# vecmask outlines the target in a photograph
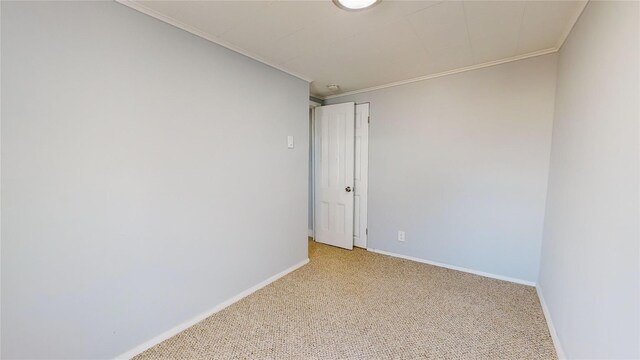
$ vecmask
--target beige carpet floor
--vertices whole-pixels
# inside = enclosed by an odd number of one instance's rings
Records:
[[[310,242],[310,263],[175,336],[140,354],[135,359],[471,359],[557,359],[536,292],[534,288],[372,253],[359,249],[349,251]]]

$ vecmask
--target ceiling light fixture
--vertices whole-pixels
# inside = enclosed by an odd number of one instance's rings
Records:
[[[363,10],[371,7],[379,3],[382,0],[333,0],[333,3],[340,8],[344,10],[351,11]]]

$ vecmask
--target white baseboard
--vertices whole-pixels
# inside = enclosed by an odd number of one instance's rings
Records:
[[[536,284],[536,290],[547,324],[554,346],[559,360],[567,359],[565,355],[560,342],[556,331],[552,321],[551,315],[548,308],[543,296],[540,286]]]
[[[309,262],[309,258],[275,275],[252,287],[221,303],[211,309],[192,318],[172,328],[149,340],[122,354],[114,358],[116,359],[130,359],[157,344],[183,331],[201,321],[247,296],[284,276],[305,265]]]
[[[367,248],[367,250],[372,252],[395,257],[413,261],[427,264],[450,269],[464,272],[495,279],[506,281],[523,285],[531,286],[535,286],[536,284],[530,281],[514,278],[504,276],[480,271],[457,266],[432,261],[413,257],[389,252],[381,250],[371,248]]]
[[[312,237],[313,238],[314,236],[313,229],[308,229],[308,237]]]

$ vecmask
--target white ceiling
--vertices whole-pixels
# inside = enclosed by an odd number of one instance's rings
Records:
[[[384,0],[375,7],[359,12],[347,12],[336,7],[330,0],[318,1],[134,1],[120,0],[124,4],[302,78],[312,81],[311,94],[322,98],[338,94],[327,90],[327,84],[340,84],[340,94],[464,69],[481,67],[492,63],[556,51],[560,47],[585,5],[587,1],[398,1]]]

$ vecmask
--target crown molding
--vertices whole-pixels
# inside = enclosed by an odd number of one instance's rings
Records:
[[[200,37],[233,51],[248,57],[264,64],[310,83],[313,80],[301,74],[289,70],[281,66],[254,54],[246,50],[232,44],[220,38],[204,32],[196,28],[181,22],[171,17],[158,12],[147,7],[133,0],[116,0],[117,3],[121,4],[176,27]]]
[[[393,87],[407,84],[436,78],[460,73],[479,69],[530,58],[549,54],[557,52],[558,48],[556,47],[507,58],[470,66],[433,74],[390,83],[382,85],[355,90],[339,94],[325,96],[320,99],[325,100],[368,92]]]
[[[568,26],[566,27],[561,35],[557,44],[556,47],[558,50],[561,49],[564,43],[568,37],[586,7],[587,3],[588,5],[589,0],[585,0],[587,1],[583,1],[581,6],[572,17],[570,22]]]
[[[312,94],[311,95],[322,100],[342,97],[406,84],[479,69],[552,53],[557,52],[563,44],[586,6],[589,0],[583,2],[582,6],[576,13],[573,22],[564,31],[556,47],[550,48],[512,57],[442,72],[385,84],[351,91],[333,95],[324,96]],[[134,0],[115,0],[116,2],[188,32],[264,64],[310,83],[314,80],[299,73],[291,71],[281,66],[230,43],[220,38],[183,23],[171,17],[151,9],[141,4]]]

